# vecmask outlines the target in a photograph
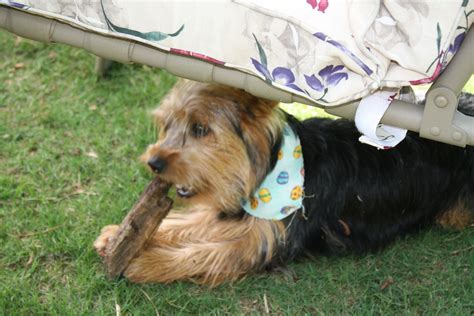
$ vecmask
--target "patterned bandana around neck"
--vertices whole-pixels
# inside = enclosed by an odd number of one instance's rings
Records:
[[[304,205],[302,205],[304,194],[303,190],[304,178],[304,166],[302,149],[299,138],[287,124],[282,131],[284,135],[279,153],[277,162],[274,168],[267,176],[251,198],[242,202],[242,206],[246,212],[253,216],[260,218],[274,220],[281,220],[293,213]]]

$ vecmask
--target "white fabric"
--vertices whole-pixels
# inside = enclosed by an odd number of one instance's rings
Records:
[[[327,106],[331,106],[358,99],[383,87],[399,87],[411,84],[423,84],[434,80],[456,52],[473,19],[474,0],[419,0],[415,1],[399,0],[228,0],[214,1],[182,0],[178,1],[160,0],[127,1],[121,0],[103,0],[103,11],[100,0],[0,0],[0,2],[15,7],[22,7],[18,3],[25,4],[24,10],[30,10],[37,14],[52,17],[106,34],[135,39],[164,50],[179,54],[192,55],[210,62],[241,70],[258,76],[275,86]],[[108,18],[117,28],[113,28],[106,20],[104,11]]]
[[[397,97],[397,92],[389,91],[380,91],[363,98],[359,104],[355,117],[355,123],[359,131],[363,134],[359,139],[360,142],[371,145],[380,149],[389,149],[396,146],[398,144],[406,137],[407,130],[387,125],[380,124],[381,119],[391,103]]]

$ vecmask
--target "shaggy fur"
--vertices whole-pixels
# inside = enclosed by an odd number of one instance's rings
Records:
[[[161,131],[157,143],[149,146],[142,158],[161,177],[177,185],[179,194],[187,200],[189,206],[183,211],[174,211],[167,217],[146,249],[139,254],[125,272],[125,276],[134,282],[169,282],[182,279],[214,285],[277,266],[309,252],[360,253],[378,250],[396,238],[417,230],[436,221],[446,226],[462,228],[471,222],[474,206],[474,148],[460,148],[422,139],[411,133],[394,149],[382,151],[358,142],[359,133],[352,122],[346,120],[312,119],[301,122],[280,110],[277,103],[255,97],[241,90],[223,86],[191,82],[180,82],[169,94],[154,114]],[[302,144],[305,167],[305,215],[301,209],[283,221],[270,221],[249,216],[240,206],[242,198],[249,198],[275,164],[282,139],[282,128],[286,121],[299,136]],[[94,245],[100,253],[118,228],[112,225],[104,228]]]

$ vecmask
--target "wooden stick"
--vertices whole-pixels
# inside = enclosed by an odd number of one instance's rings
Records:
[[[111,279],[120,276],[128,266],[130,262],[144,247],[146,243],[159,226],[168,213],[172,206],[173,201],[166,196],[171,185],[163,181],[156,177],[147,187],[131,210],[124,219],[119,228],[117,235],[109,243],[106,248],[106,253],[104,261],[108,275]]]

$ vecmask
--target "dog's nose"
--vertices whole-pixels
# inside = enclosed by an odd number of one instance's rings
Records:
[[[147,162],[151,169],[156,173],[160,173],[165,169],[166,165],[167,164],[165,160],[158,157],[152,157]]]

